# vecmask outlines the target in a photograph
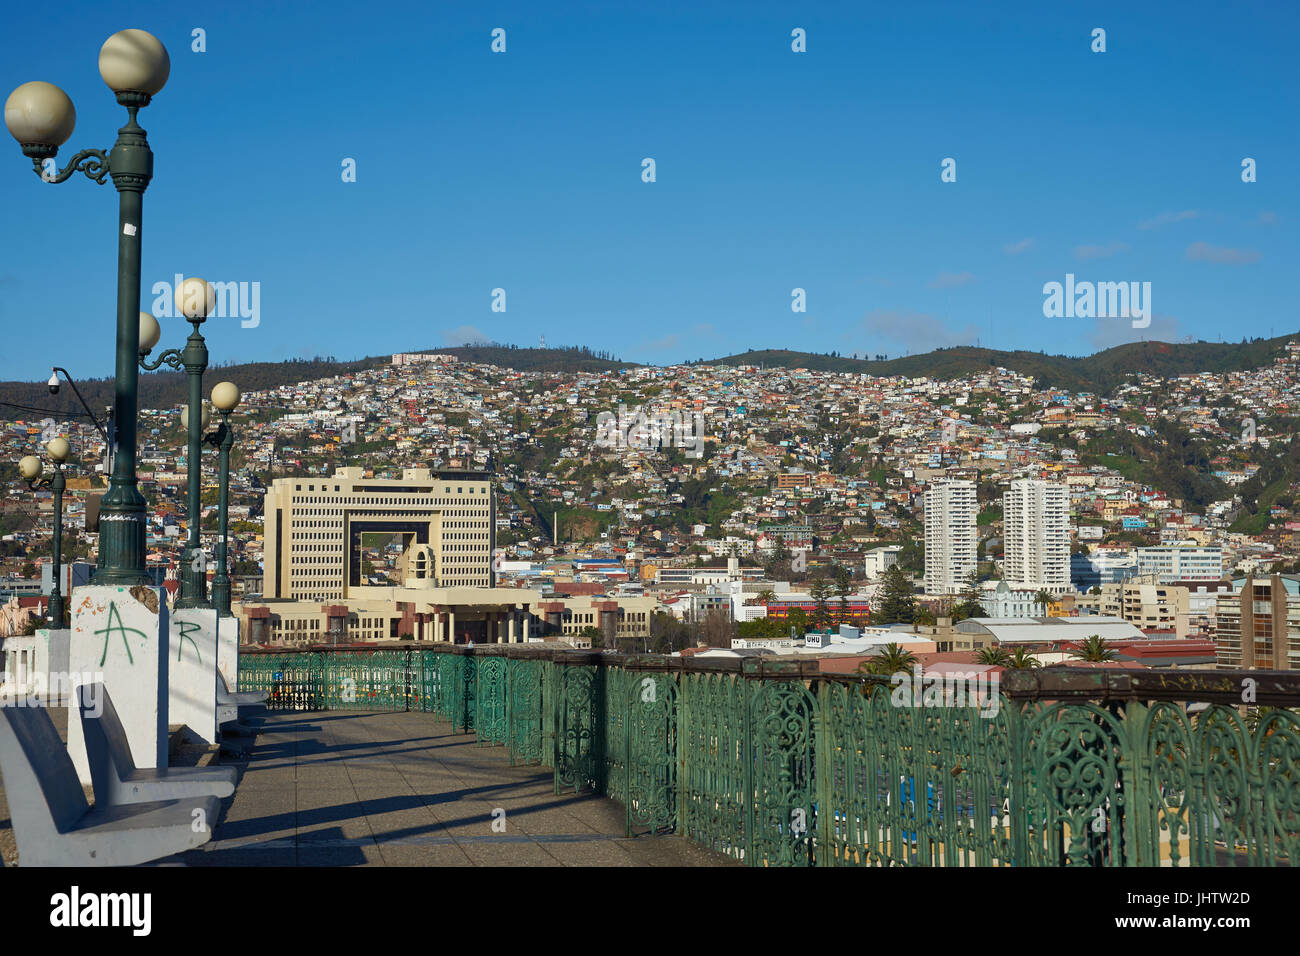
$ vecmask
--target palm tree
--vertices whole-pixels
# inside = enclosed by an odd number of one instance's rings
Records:
[[[1024,669],[1037,668],[1042,666],[1040,661],[1023,647],[1017,647],[1006,663],[1005,666],[1011,669]]]
[[[1035,596],[1035,602],[1042,607],[1044,615],[1046,615],[1050,607],[1055,601],[1055,596],[1044,589],[1040,589]]]
[[[757,602],[765,606],[775,601],[776,595],[774,591],[769,588],[761,591],[756,595]]]
[[[1086,638],[1078,648],[1071,652],[1071,656],[1079,660],[1092,663],[1099,663],[1118,660],[1118,652],[1106,646],[1104,640],[1098,635],[1094,634]]]
[[[976,655],[977,663],[994,666],[1008,666],[1013,656],[1007,650],[997,645],[993,645],[979,649]]]
[[[896,641],[882,646],[880,653],[868,661],[864,661],[860,666],[859,670],[864,673],[883,675],[891,675],[895,673],[911,671],[916,662],[915,656],[911,651],[904,649]]]
[[[1253,706],[1248,708],[1244,720],[1245,728],[1249,734],[1254,735],[1261,724],[1265,723],[1272,713],[1287,709],[1271,706]],[[1300,716],[1300,709],[1291,708],[1291,713]],[[1286,724],[1280,724],[1272,730],[1281,730]],[[1271,737],[1272,729],[1269,734]]]

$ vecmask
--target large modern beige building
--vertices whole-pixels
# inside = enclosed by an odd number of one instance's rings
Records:
[[[235,603],[235,614],[242,619],[241,636],[245,643],[288,645],[347,643],[401,639],[455,643],[526,643],[539,640],[563,640],[580,647],[590,647],[590,638],[582,633],[590,627],[601,629],[608,647],[622,639],[649,640],[651,620],[658,602],[645,596],[598,596],[552,597],[530,588],[436,588],[426,579],[411,577],[401,586],[355,588],[347,599],[335,602],[300,600],[248,600]]]
[[[441,588],[489,588],[493,586],[494,498],[490,473],[404,468],[401,479],[366,478],[362,468],[338,468],[333,476],[299,477],[276,479],[265,497],[265,537],[263,594],[264,598],[313,601],[343,600],[367,584],[362,575],[362,544],[366,534],[402,535],[404,545],[401,577],[417,577]]]
[[[455,643],[524,643],[540,638],[546,626],[540,591],[512,588],[432,588],[426,580],[410,579],[405,587],[361,587],[346,599],[335,602],[300,600],[245,600],[234,605],[235,614],[242,619],[241,638],[245,643],[290,645],[347,643],[401,639]]]

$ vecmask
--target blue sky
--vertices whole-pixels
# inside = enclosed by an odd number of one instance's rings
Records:
[[[62,85],[78,108],[77,130],[60,155],[111,143],[125,116],[97,74],[97,50],[112,31],[135,26],[157,34],[172,54],[171,80],[141,117],[155,152],[155,179],[145,198],[142,308],[152,306],[151,286],[178,273],[261,285],[258,326],[214,318],[205,329],[214,363],[320,355],[348,358],[486,339],[518,344],[579,344],[656,364],[769,347],[895,355],[962,343],[1082,354],[1135,338],[1230,340],[1296,331],[1297,191],[1290,163],[1297,154],[1296,4],[659,3],[321,3],[65,3],[56,15],[35,4],[11,9],[0,42],[0,95],[33,78]],[[58,186],[42,184],[5,133],[0,195],[5,221],[0,313],[12,347],[0,350],[0,379],[43,379],[57,362],[81,378],[112,374],[116,262],[116,192],[80,177]],[[1154,320],[1147,330],[1122,319],[1044,319],[1042,285],[1070,273],[1080,280],[1151,282]],[[164,319],[164,347],[181,345],[183,323]],[[1258,182],[1241,182],[1242,158],[1256,159]],[[791,312],[791,289],[806,289],[807,313]],[[956,159],[957,182],[940,182],[941,160]],[[506,53],[491,52],[491,30],[506,29]],[[807,53],[791,52],[793,28],[806,30]],[[1093,28],[1106,29],[1106,53],[1091,52]],[[206,31],[206,53],[191,52],[193,28]],[[655,159],[657,182],[642,182],[643,158]],[[342,182],[343,159],[356,160],[357,182]],[[506,312],[492,312],[494,288],[506,290]]]

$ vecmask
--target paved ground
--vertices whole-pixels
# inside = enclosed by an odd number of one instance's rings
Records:
[[[234,796],[228,800],[211,844],[175,859],[188,865],[326,865],[680,866],[729,865],[732,861],[700,849],[673,835],[626,838],[621,806],[597,796],[555,795],[551,770],[536,766],[511,767],[504,747],[479,747],[472,735],[453,733],[449,724],[423,713],[333,713],[271,713],[261,725]]]
[[[454,733],[448,723],[423,713],[274,713],[247,722],[258,729],[245,760],[220,759],[242,769],[235,795],[226,800],[212,841],[204,847],[160,862],[164,865],[214,866],[381,865],[446,866],[726,866],[735,862],[698,848],[675,836],[642,836],[626,840],[622,807],[598,796],[555,795],[551,770],[536,766],[511,767],[504,747],[479,747],[473,735]],[[7,867],[19,862],[3,789],[0,785],[0,853]],[[55,725],[66,741],[66,709],[51,708]],[[179,764],[207,763],[208,755],[177,754]]]

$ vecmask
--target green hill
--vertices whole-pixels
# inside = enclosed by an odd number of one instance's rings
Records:
[[[390,355],[342,361],[331,358],[296,359],[278,362],[241,363],[210,367],[204,377],[204,396],[218,381],[233,380],[243,391],[254,391],[347,374],[390,363]],[[522,349],[497,344],[426,350],[456,356],[463,362],[494,365],[521,371],[561,372],[599,372],[631,365],[584,348]],[[83,409],[63,376],[59,395],[51,395],[45,382],[0,382],[0,420],[37,419],[45,416],[86,418]],[[188,388],[184,372],[170,371],[152,373],[140,372],[140,408],[169,408],[187,401]],[[104,410],[113,403],[114,383],[110,377],[76,382],[83,396],[102,422]]]
[[[1041,386],[1106,394],[1122,383],[1128,374],[1143,371],[1165,376],[1204,371],[1217,373],[1255,368],[1270,364],[1298,334],[1232,343],[1129,343],[1084,357],[966,347],[957,347],[880,361],[788,350],[756,350],[706,361],[712,365],[755,365],[889,376],[956,378],[1000,366],[1034,377]],[[586,347],[520,348],[496,343],[424,350],[454,355],[462,362],[492,365],[522,371],[562,373],[611,371],[635,365]],[[205,377],[205,393],[218,381],[229,379],[248,392],[350,373],[388,363],[388,355],[347,361],[325,358],[235,364],[210,368]],[[51,396],[44,382],[0,382],[0,419],[29,419],[47,416],[85,415],[66,382],[57,396]],[[140,374],[140,407],[165,408],[183,403],[187,396],[184,373],[171,371]],[[98,414],[112,402],[113,380],[97,379],[78,383],[87,402]]]
[[[1286,343],[1299,337],[1300,332],[1268,339],[1258,339],[1236,343],[1179,343],[1147,342],[1127,343],[1083,358],[1026,351],[1004,351],[972,347],[956,347],[882,361],[782,350],[755,350],[714,360],[711,364],[757,365],[839,372],[857,372],[880,376],[928,377],[944,379],[959,377],[1001,366],[1033,377],[1043,386],[1106,394],[1118,387],[1130,373],[1147,372],[1166,377],[1189,373],[1240,371],[1267,365],[1283,353]]]
[[[506,345],[493,344],[489,345],[470,345],[424,351],[456,355],[462,362],[493,365],[518,371],[559,372],[599,372],[631,367],[635,364],[621,361],[604,352],[594,352],[586,347],[536,348],[522,348]]]
[[[234,381],[243,391],[254,391],[323,378],[348,374],[386,362],[387,358],[371,358],[349,361],[336,361],[332,357],[271,362],[243,363],[210,367],[204,377],[205,398],[215,383],[226,380]],[[58,395],[51,395],[45,382],[0,382],[0,419],[32,419],[46,416],[87,417],[72,388],[60,374],[61,387]],[[155,373],[141,372],[139,378],[140,408],[169,408],[183,403],[189,397],[185,373],[169,370]],[[106,408],[113,403],[114,383],[112,378],[77,380],[77,386],[86,402],[103,421]]]

